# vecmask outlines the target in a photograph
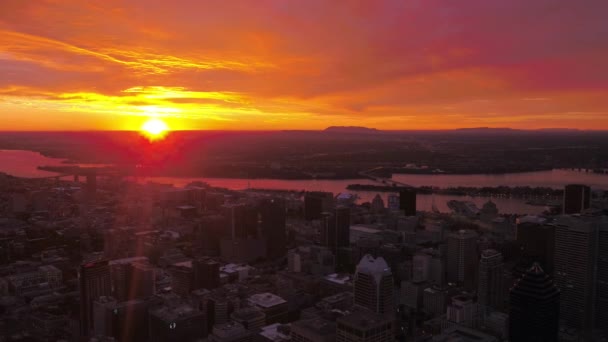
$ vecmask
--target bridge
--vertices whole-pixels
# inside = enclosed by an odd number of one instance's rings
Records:
[[[372,174],[374,171],[383,169],[383,167],[376,167],[374,168],[358,172],[361,176],[372,180],[389,186],[400,187],[410,188],[414,188],[414,186],[407,184],[402,182],[396,181],[390,178],[376,176]]]

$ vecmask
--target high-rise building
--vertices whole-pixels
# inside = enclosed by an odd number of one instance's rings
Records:
[[[79,272],[80,311],[80,328],[81,336],[88,336],[92,332],[93,324],[93,316],[92,311],[93,301],[102,296],[111,296],[111,281],[109,264],[107,260],[97,260],[81,264]]]
[[[558,340],[558,336],[560,305],[560,293],[549,276],[544,272],[538,263],[532,266],[514,286],[510,291],[509,328],[509,338],[513,341],[534,341],[545,342]]]
[[[407,189],[405,190],[401,190],[399,194],[399,209],[403,211],[406,216],[416,216],[416,189]]]
[[[595,305],[596,311],[595,324],[595,328],[598,329],[608,330],[608,221],[608,217],[604,216],[604,222],[600,227],[598,237],[598,242],[597,247],[598,251],[596,269],[596,298]]]
[[[363,257],[356,268],[354,283],[354,301],[355,305],[363,307],[373,312],[381,314],[393,314],[393,276],[390,269],[385,260],[381,257],[375,258],[368,254]]]
[[[446,317],[449,322],[472,328],[472,327],[476,327],[479,322],[479,309],[478,302],[477,304],[469,294],[462,294],[453,297],[451,302],[448,306],[446,311],[447,313]]]
[[[213,260],[206,258],[196,258],[193,262],[194,289],[199,289],[204,288],[210,290],[214,289],[220,286],[220,264]]]
[[[313,220],[317,220],[321,218],[321,213],[332,210],[333,204],[333,194],[329,192],[322,192],[316,191],[314,192],[307,192],[304,196],[304,215],[305,219],[309,221]]]
[[[171,277],[171,286],[174,292],[182,296],[186,296],[194,289],[193,284],[194,276],[192,267],[189,267],[180,263],[171,266],[169,270]]]
[[[87,171],[86,176],[86,197],[89,202],[94,202],[96,197],[97,187],[96,171],[93,169],[91,169]]]
[[[337,325],[336,337],[335,341],[340,342],[383,342],[394,341],[394,321],[393,317],[389,317],[365,310],[359,310],[345,316],[338,318]]]
[[[260,231],[263,237],[266,241],[266,257],[271,260],[273,260],[284,257],[286,254],[286,244],[287,240],[286,225],[286,210],[285,203],[279,199],[265,199],[260,202],[258,206]]]
[[[504,290],[504,276],[503,257],[501,253],[492,249],[487,249],[482,252],[479,264],[478,302],[484,312],[487,307],[497,309],[501,309],[504,305],[504,298],[503,294]]]
[[[433,316],[444,314],[446,311],[446,302],[448,295],[447,289],[444,289],[437,286],[433,286],[425,289],[423,293],[423,311]]]
[[[580,218],[568,216],[561,216],[554,222],[555,228],[555,283],[561,292],[560,307],[561,317],[567,326],[581,330],[588,334],[591,330],[595,312],[594,308],[595,262],[598,229],[594,223]]]
[[[589,208],[590,205],[591,193],[590,187],[588,186],[577,184],[571,184],[565,186],[563,201],[563,214],[573,214],[580,213],[584,210]]]
[[[517,225],[517,241],[522,251],[522,257],[526,263],[528,263],[527,267],[531,266],[533,262],[538,262],[547,274],[552,275],[554,267],[553,264],[554,260],[555,238],[555,227],[550,225],[539,222],[524,222]]]
[[[222,208],[223,216],[228,220],[228,229],[233,240],[238,239],[245,239],[249,237],[258,237],[258,221],[257,212],[253,206],[245,203],[239,203],[237,204],[225,204]]]
[[[350,252],[349,248],[350,244],[350,208],[345,206],[339,206],[332,213],[326,212],[322,213],[321,218],[321,235],[320,239],[321,244],[331,250],[335,257],[336,267],[340,272],[346,269],[349,262]]]
[[[136,299],[144,299],[153,296],[156,292],[155,268],[147,262],[134,262],[130,264],[129,275],[130,273],[128,300]]]
[[[468,290],[474,290],[477,284],[477,266],[479,261],[477,251],[477,240],[478,236],[475,232],[468,230],[460,230],[457,232],[453,233],[448,236],[447,253],[447,282],[456,283],[463,286]]]

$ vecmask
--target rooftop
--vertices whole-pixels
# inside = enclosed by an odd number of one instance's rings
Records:
[[[270,293],[261,293],[259,294],[255,294],[249,297],[249,302],[259,307],[268,308],[286,303],[288,303],[282,298],[274,294]]]

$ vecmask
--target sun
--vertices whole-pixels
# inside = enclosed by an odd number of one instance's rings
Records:
[[[165,137],[169,130],[168,126],[165,122],[160,119],[156,118],[149,118],[141,127],[141,132],[151,140],[157,140],[161,139]]]

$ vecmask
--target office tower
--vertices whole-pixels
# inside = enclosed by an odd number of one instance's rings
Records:
[[[554,226],[545,224],[540,222],[524,222],[517,225],[517,240],[522,252],[522,258],[526,264],[526,269],[535,262],[538,262],[547,274],[552,275],[554,268],[555,230]]]
[[[541,342],[558,340],[559,317],[560,311],[560,292],[554,284],[549,275],[544,272],[538,263],[535,263],[514,286],[510,291],[509,328],[509,337],[511,341],[537,341]]]
[[[481,309],[485,311],[488,306],[495,309],[501,309],[504,305],[504,298],[503,293],[504,285],[504,276],[503,257],[501,253],[492,249],[488,249],[482,252],[479,264],[478,302],[481,307]]]
[[[428,287],[428,283],[424,282],[402,281],[401,284],[401,303],[405,305],[409,309],[418,311],[422,308],[423,300],[423,294],[424,290]]]
[[[350,208],[342,206],[335,209],[333,213],[325,212],[321,214],[321,244],[329,249],[337,256],[338,252],[341,248],[350,247]]]
[[[196,244],[201,248],[204,255],[212,256],[216,256],[220,255],[220,244],[221,238],[231,236],[231,230],[226,228],[229,227],[228,220],[227,218],[221,215],[206,215],[200,218],[200,223],[195,234]]]
[[[608,216],[603,217],[604,222],[600,226],[598,237],[598,242],[597,247],[598,251],[596,268],[597,272],[596,277],[596,300],[595,305],[596,311],[595,324],[595,328],[599,329],[608,330],[608,221]]]
[[[343,206],[335,208],[335,212],[336,242],[336,249],[350,246],[350,208]]]
[[[207,336],[207,330],[206,319],[204,313],[199,311],[187,304],[180,303],[175,305],[167,306],[165,305],[149,310],[149,342],[156,342],[185,341],[196,341],[201,340]]]
[[[258,221],[257,212],[253,206],[243,203],[239,203],[237,204],[227,204],[222,207],[223,216],[227,219],[228,229],[231,239],[245,239],[249,237],[257,237],[258,233]]]
[[[210,290],[214,289],[220,286],[220,264],[213,260],[206,258],[198,258],[193,261],[194,289],[199,289],[204,288]]]
[[[399,209],[402,210],[405,216],[416,216],[416,190],[412,188],[412,189],[401,190],[399,194]]]
[[[338,318],[337,323],[336,337],[335,341],[340,342],[385,342],[394,341],[394,321],[393,317],[389,317],[365,310],[359,310],[345,316]]]
[[[146,262],[137,261],[130,264],[129,275],[130,273],[129,284],[129,293],[128,298],[129,300],[136,299],[144,299],[153,296],[156,292],[156,287],[155,270],[153,266]]]
[[[592,327],[594,311],[593,307],[594,301],[594,287],[595,251],[597,240],[597,227],[591,222],[574,217],[562,216],[555,221],[555,274],[554,278],[556,286],[561,290],[560,307],[561,318],[568,327],[579,329],[586,333],[590,332]]]
[[[456,283],[463,286],[466,290],[471,290],[475,289],[477,282],[477,267],[478,263],[477,244],[478,235],[474,232],[469,230],[460,230],[457,232],[453,233],[448,236],[447,253],[447,282]]]
[[[437,286],[433,286],[425,289],[423,293],[423,311],[433,316],[437,316],[446,313],[446,301],[448,294],[447,289],[443,289]]]
[[[174,292],[179,295],[184,296],[188,295],[193,289],[193,268],[185,265],[175,264],[170,267],[169,271],[171,275],[171,286]]]
[[[267,249],[266,256],[269,260],[273,260],[284,257],[286,254],[287,233],[286,232],[286,209],[283,201],[279,199],[266,199],[261,201],[258,206],[260,231],[263,237],[266,241],[266,247]]]
[[[412,282],[424,282],[429,280],[431,268],[432,255],[420,253],[413,256],[412,261]]]
[[[386,262],[382,257],[375,258],[368,254],[363,257],[357,266],[354,281],[354,303],[373,312],[381,314],[393,314],[393,277],[391,271]]]
[[[91,170],[87,170],[86,177],[86,197],[89,202],[91,202],[95,201],[97,189],[97,185],[96,172],[94,169],[89,169]]]
[[[240,323],[246,329],[254,331],[264,326],[266,321],[266,317],[264,313],[256,307],[245,307],[247,308],[236,309],[229,317],[234,321]]]
[[[462,294],[453,297],[451,302],[447,308],[447,315],[446,317],[449,322],[472,328],[477,326],[479,319],[479,312],[478,303],[476,303],[470,295]]]
[[[590,205],[591,193],[590,187],[588,186],[577,184],[571,184],[565,186],[563,201],[563,214],[573,214],[580,213],[584,210],[589,208]]]
[[[317,220],[321,218],[321,213],[327,211],[333,210],[333,194],[329,192],[320,192],[316,191],[314,192],[307,192],[304,196],[304,215],[305,219],[309,221],[313,220]]]
[[[117,302],[114,298],[108,297],[101,297],[93,302],[94,329],[95,334],[108,337],[112,337],[119,341],[143,341],[147,340],[148,334],[148,310],[149,302],[141,300],[135,300],[123,302]]]
[[[92,309],[93,301],[102,296],[111,296],[111,281],[109,264],[107,260],[97,260],[81,264],[79,272],[80,311],[80,328],[81,336],[88,336],[92,332],[93,324]]]

